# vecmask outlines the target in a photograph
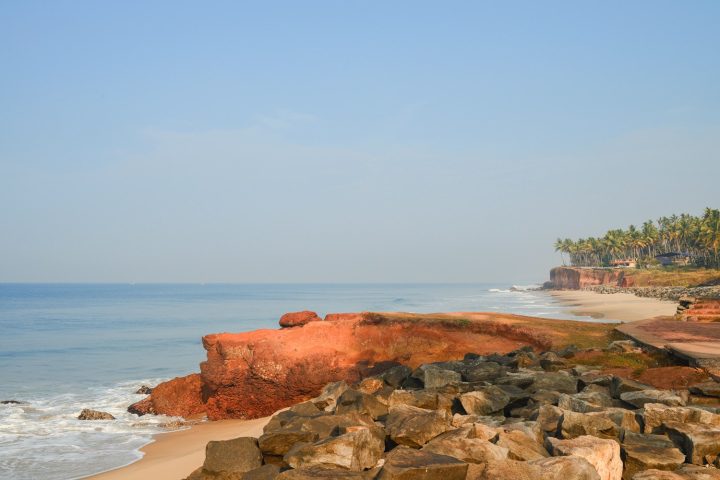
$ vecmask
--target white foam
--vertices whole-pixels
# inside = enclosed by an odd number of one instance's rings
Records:
[[[144,397],[133,393],[142,385],[155,385],[163,379],[147,379],[143,381],[121,383],[107,388],[89,388],[48,397],[37,396],[17,399],[28,403],[0,405],[0,478],[62,480],[81,477],[127,464],[141,457],[140,448],[150,442],[153,434],[166,431],[161,425],[174,418],[163,416],[150,416],[141,418],[127,412],[126,407]],[[76,419],[83,407],[111,413],[117,420],[99,421],[85,421]]]

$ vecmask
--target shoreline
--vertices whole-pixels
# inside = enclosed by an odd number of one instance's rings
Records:
[[[272,417],[264,417],[259,419],[247,420],[227,420],[209,421],[194,425],[182,430],[155,434],[152,441],[138,450],[144,455],[138,460],[126,465],[114,469],[84,477],[83,480],[143,480],[147,479],[160,480],[179,480],[186,477],[203,464],[205,456],[205,445],[212,440],[225,440],[245,436],[259,437],[263,433],[263,428]]]
[[[570,313],[577,316],[588,316],[595,319],[612,320],[623,322],[632,322],[657,317],[673,316],[676,312],[677,306],[676,302],[647,297],[640,297],[630,293],[621,293],[603,294],[596,292],[584,290],[552,290],[548,292],[554,299],[570,308]]]
[[[141,480],[149,478],[156,480],[178,480],[186,477],[203,464],[206,444],[212,440],[224,440],[245,436],[259,437],[271,416],[252,420],[230,420],[210,421],[193,425],[183,430],[154,434],[150,443],[140,448],[141,458],[129,464],[107,471],[83,477],[83,480]],[[641,298],[629,293],[603,294],[590,291],[574,290],[555,290],[546,292],[556,301],[569,308],[569,312],[578,317],[590,317],[596,320],[631,322],[661,316],[674,315],[677,303],[651,298]],[[582,318],[575,321],[583,322]]]

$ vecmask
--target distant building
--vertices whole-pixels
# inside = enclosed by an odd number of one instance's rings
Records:
[[[688,253],[669,252],[659,255],[654,256],[663,266],[678,265],[689,265],[691,257]]]
[[[636,259],[623,259],[619,260],[614,260],[610,262],[611,267],[619,268],[626,267],[631,268],[635,268],[637,267],[637,263]]]

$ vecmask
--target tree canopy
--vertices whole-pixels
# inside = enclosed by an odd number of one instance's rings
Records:
[[[720,268],[720,210],[707,208],[701,216],[685,214],[662,217],[656,221],[648,220],[639,227],[631,225],[626,229],[611,229],[601,237],[591,237],[574,240],[558,238],[555,243],[555,251],[560,252],[564,264],[566,253],[572,266],[608,266],[614,261],[633,259],[642,264],[650,263],[658,255],[673,252],[689,255],[693,265],[707,267]]]

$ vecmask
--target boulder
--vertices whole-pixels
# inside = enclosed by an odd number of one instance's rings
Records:
[[[318,440],[318,434],[312,431],[305,430],[298,426],[287,426],[280,429],[264,433],[258,439],[259,448],[264,455],[283,456],[296,444],[302,442],[304,443]]]
[[[534,393],[543,390],[553,391],[561,393],[574,394],[578,392],[578,378],[564,372],[547,372],[545,373],[535,373],[533,384],[527,389]]]
[[[381,377],[386,384],[390,386],[395,388],[399,388],[405,380],[409,378],[413,371],[408,367],[404,365],[398,365],[389,369],[382,374]]]
[[[562,358],[553,352],[546,352],[540,356],[539,364],[543,370],[553,372],[568,367],[568,361]]]
[[[403,446],[399,446],[391,451],[387,456],[384,464],[377,478],[379,480],[465,480],[468,468],[468,464],[450,456],[443,455],[424,450],[417,450]]]
[[[302,326],[310,322],[317,321],[323,321],[315,312],[309,311],[301,311],[299,312],[292,312],[282,315],[279,321],[279,325],[283,328],[298,327]]]
[[[563,410],[557,407],[550,405],[543,405],[539,408],[536,420],[543,431],[552,436],[554,436],[558,430],[558,427],[561,422],[563,415]]]
[[[370,394],[375,394],[386,386],[383,380],[379,378],[375,377],[369,377],[362,380],[357,386],[357,390],[363,393]]]
[[[625,431],[621,447],[621,453],[624,465],[623,479],[630,480],[637,473],[646,470],[653,469],[667,471],[676,470],[685,460],[685,455],[664,435],[641,434]]]
[[[135,392],[135,394],[148,395],[152,393],[152,388],[148,386],[144,385],[140,386]]]
[[[267,464],[260,467],[254,469],[247,472],[242,475],[241,480],[273,480],[277,478],[281,471],[281,467],[279,465]]]
[[[720,470],[713,468],[700,467],[700,466],[685,464],[673,472],[656,469],[652,469],[637,473],[631,478],[634,480],[720,480]]]
[[[349,387],[345,381],[339,381],[337,382],[333,382],[326,385],[318,396],[310,400],[318,409],[325,411],[333,411],[337,405],[337,400]]]
[[[518,430],[500,431],[496,444],[497,446],[506,448],[508,451],[507,455],[509,459],[525,461],[540,459],[549,456],[548,452],[542,445],[538,443],[534,437],[525,432]]]
[[[422,450],[437,454],[450,456],[468,463],[477,463],[484,464],[490,461],[498,461],[508,458],[508,449],[492,443],[487,439],[479,438],[474,436],[475,432],[471,425],[466,427],[444,433],[436,437],[423,446]]]
[[[601,480],[596,470],[586,459],[576,456],[561,456],[540,459],[527,462],[510,460],[489,463],[479,477],[479,480]]]
[[[453,402],[452,397],[432,391],[424,390],[403,390],[401,389],[392,391],[388,400],[388,406],[391,407],[399,405],[408,405],[431,410],[442,409],[450,412],[452,408]]]
[[[80,413],[77,418],[80,420],[115,420],[115,417],[109,413],[90,409],[83,409]]]
[[[565,394],[561,394],[558,399],[558,407],[567,410],[583,413],[602,411],[606,408],[612,406],[613,402],[609,395],[599,392],[589,391],[571,395]]]
[[[609,419],[616,424],[620,431],[641,432],[641,418],[636,411],[626,409],[622,408],[612,407],[599,412],[592,412],[588,415]]]
[[[383,429],[379,427],[357,426],[344,428],[345,432],[337,436],[327,438],[311,444],[307,443],[296,444],[284,457],[284,461],[293,468],[298,468],[322,465],[332,465],[354,471],[360,471],[374,467],[382,456],[385,446],[385,435]]]
[[[429,410],[411,406],[401,405],[390,408],[386,421],[386,429],[387,433],[392,440],[400,445],[404,445],[415,448],[419,448],[433,438],[450,429],[450,417],[447,412],[440,410]]]
[[[428,367],[423,369],[424,373],[423,377],[423,382],[426,389],[437,388],[441,388],[447,385],[462,382],[461,374],[455,371],[451,370],[438,368],[433,366]]]
[[[620,454],[620,449],[618,443],[612,440],[598,438],[593,436],[580,436],[572,439],[560,440],[555,438],[549,437],[548,442],[551,451],[554,456],[577,456],[583,458],[589,462],[597,472],[601,480],[621,480],[623,471],[623,465]]]
[[[631,340],[618,340],[610,343],[605,350],[612,353],[628,353],[635,352],[638,348],[637,344]]]
[[[374,419],[384,416],[388,413],[388,407],[373,396],[351,389],[347,389],[337,400],[336,413],[340,414],[353,412],[357,413],[370,415]]]
[[[260,467],[262,464],[263,458],[256,439],[251,437],[239,437],[239,438],[223,441],[210,441],[206,446],[206,455],[203,467],[203,472],[207,473],[228,475],[235,474],[241,474]]]
[[[573,438],[588,435],[595,436],[601,438],[614,438],[618,436],[619,432],[617,424],[607,417],[580,413],[564,410],[559,424],[560,431],[563,438]]]
[[[700,408],[688,407],[670,407],[666,405],[653,403],[645,403],[642,413],[645,433],[662,433],[662,425],[667,422],[673,422],[686,423],[690,422],[703,424],[720,427],[720,415],[709,412]]]
[[[705,456],[710,455],[714,457],[720,454],[720,428],[713,426],[689,422],[685,423],[675,422],[665,422],[663,428],[669,437],[675,444],[686,456],[686,462],[702,466],[705,462]]]
[[[467,361],[461,371],[463,380],[469,382],[474,383],[488,381],[493,381],[507,374],[508,368],[495,362],[477,361]]]
[[[712,397],[720,397],[720,383],[713,381],[709,381],[703,383],[697,384],[689,387],[690,392],[694,394]]]
[[[476,391],[465,393],[460,396],[460,401],[467,414],[484,415],[500,411],[510,402],[510,396],[503,390],[496,386],[491,386],[487,387],[480,387]]]
[[[648,389],[643,390],[621,393],[620,398],[622,401],[630,404],[638,408],[642,408],[647,403],[657,403],[669,406],[685,406],[685,400],[679,395],[672,391],[664,390],[659,390]]]
[[[629,379],[627,379],[617,376],[613,376],[610,382],[610,393],[612,397],[617,399],[620,398],[623,393],[645,390],[650,390],[654,387]]]
[[[278,480],[313,480],[317,479],[340,480],[373,480],[377,474],[377,470],[372,470],[363,472],[347,470],[342,468],[322,465],[312,465],[314,466],[304,467],[296,469],[287,470],[279,474],[275,479]]]

